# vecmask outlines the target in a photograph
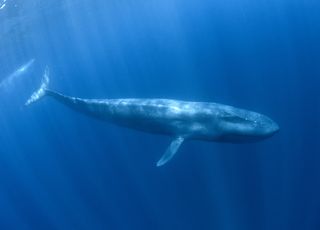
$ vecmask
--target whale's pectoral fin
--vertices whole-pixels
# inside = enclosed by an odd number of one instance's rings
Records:
[[[161,166],[165,164],[175,155],[182,143],[183,143],[184,139],[183,137],[177,137],[172,141],[170,145],[167,149],[166,151],[161,158],[157,163],[157,167]]]

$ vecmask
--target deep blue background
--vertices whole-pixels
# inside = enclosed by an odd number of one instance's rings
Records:
[[[16,78],[9,88],[1,89],[0,96],[0,229],[212,229],[235,230],[278,229],[320,229],[320,16],[320,2],[316,0],[201,0],[197,1],[185,0],[63,0],[7,0],[6,5],[0,12],[0,81],[6,78],[20,66],[34,57],[36,61],[27,72]],[[157,136],[113,126],[81,115],[48,98],[29,107],[23,107],[24,102],[39,85],[45,64],[49,66],[51,73],[51,88],[69,95],[90,98],[119,98],[123,97],[166,98],[200,101],[213,101],[253,110],[266,114],[279,123],[281,131],[272,138],[260,143],[238,145],[190,141],[184,144],[175,158],[163,168],[156,168],[155,164],[171,141],[171,137]]]

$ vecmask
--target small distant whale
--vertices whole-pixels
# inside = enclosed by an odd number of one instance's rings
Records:
[[[0,89],[2,88],[6,90],[7,90],[12,87],[11,86],[16,80],[18,78],[26,72],[33,64],[35,60],[36,59],[31,59],[26,63],[21,66],[12,73],[6,77],[0,83]]]
[[[221,142],[239,143],[257,141],[264,139],[271,136],[279,130],[279,126],[272,120],[266,116],[258,113],[221,104],[204,102],[193,102],[165,99],[85,99],[67,96],[48,89],[49,79],[49,70],[47,66],[44,74],[40,88],[32,94],[26,103],[27,106],[45,96],[49,96],[75,110],[102,120],[108,121],[118,125],[151,133],[162,134],[172,136],[173,140],[164,154],[157,163],[157,166],[161,166],[168,162],[175,154],[183,142],[187,139]]]

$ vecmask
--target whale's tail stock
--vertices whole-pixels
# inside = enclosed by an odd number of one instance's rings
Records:
[[[25,104],[26,106],[31,104],[37,101],[42,98],[42,97],[46,95],[47,88],[49,84],[49,68],[50,67],[46,66],[42,79],[40,87],[34,92],[33,93],[30,97],[26,102]]]

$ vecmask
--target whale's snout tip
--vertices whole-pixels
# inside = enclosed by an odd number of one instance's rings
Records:
[[[267,137],[271,136],[278,132],[279,132],[280,128],[278,124],[274,121],[268,117],[264,117],[266,118],[262,120],[262,126],[264,131],[261,133]]]
[[[271,127],[270,133],[273,134],[274,134],[280,131],[280,129],[279,125],[275,122],[274,121]]]

